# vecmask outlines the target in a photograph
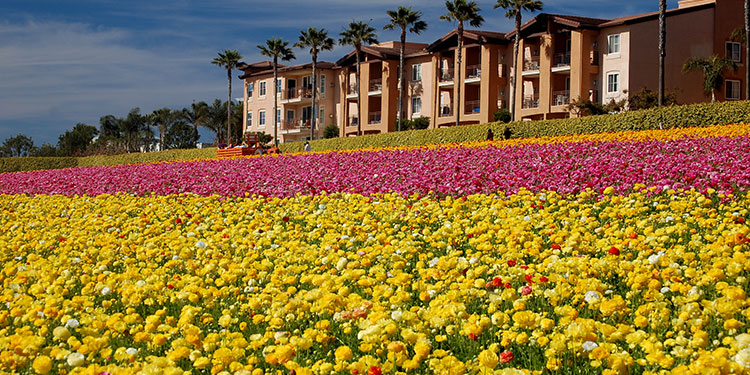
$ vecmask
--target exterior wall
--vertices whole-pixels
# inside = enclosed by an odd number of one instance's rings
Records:
[[[429,55],[405,59],[405,70],[404,74],[407,82],[406,89],[404,93],[405,109],[406,118],[412,119],[419,117],[427,117],[434,118],[434,101],[436,85],[435,74],[434,68],[432,63],[433,57]],[[412,81],[412,73],[414,64],[421,66],[421,81]],[[416,97],[421,98],[421,111],[417,113],[413,112],[412,101]]]
[[[633,84],[637,86],[639,82],[631,80],[631,69],[642,74],[650,70],[658,74],[658,54],[653,52],[653,58],[657,58],[657,62],[640,62],[647,65],[635,70],[631,63],[631,59],[639,60],[633,53],[642,55],[642,53],[631,50],[631,45],[637,46],[636,50],[643,50],[647,48],[640,39],[632,40],[631,27],[623,25],[602,30],[599,35],[598,42],[601,56],[600,60],[601,64],[601,69],[598,78],[598,94],[597,101],[603,103],[608,103],[612,100],[618,101],[627,98]],[[608,39],[610,35],[620,35],[620,52],[610,54]],[[608,75],[614,73],[619,73],[619,89],[615,92],[608,92]],[[657,34],[651,34],[648,39],[653,40]],[[649,88],[653,90],[658,88],[651,85]],[[656,75],[652,82],[657,82]],[[657,45],[655,41],[653,44],[656,49]]]
[[[281,111],[280,121],[277,125],[278,138],[280,143],[296,141],[303,141],[310,138],[310,123],[305,124],[301,122],[303,107],[312,106],[312,98],[297,91],[290,96],[290,81],[294,80],[297,89],[301,89],[303,77],[312,75],[312,69],[301,69],[292,71],[280,72],[278,76],[281,80],[281,91],[278,95],[277,100],[278,107]],[[252,76],[245,79],[244,90],[243,132],[262,132],[274,136],[274,116],[273,73],[266,73],[261,75]],[[338,76],[337,72],[331,69],[318,69],[318,116],[322,107],[324,111],[324,118],[317,121],[314,137],[321,138],[323,130],[327,125],[336,124],[338,115],[336,111],[338,100],[337,90]],[[261,82],[266,82],[266,95],[260,96],[260,88]],[[260,112],[265,110],[265,125],[260,125]],[[325,76],[325,90],[320,90],[321,76]],[[253,84],[252,96],[248,96],[247,89],[249,84]],[[252,124],[248,127],[248,113],[252,113]],[[288,116],[288,110],[294,111],[294,120]]]
[[[686,74],[682,73],[682,66],[690,57],[708,57],[717,52],[714,46],[714,12],[713,8],[706,9],[666,17],[667,29],[667,51],[665,63],[665,90],[676,93],[678,103],[683,104],[699,102],[710,100],[703,93],[703,81],[702,74],[697,72]],[[628,26],[630,53],[628,68],[634,73],[628,75],[628,89],[634,93],[646,87],[654,91],[658,90],[658,20],[652,20]],[[722,57],[724,45],[722,41],[721,45]],[[741,7],[735,11],[740,12]]]
[[[717,0],[716,2],[713,22],[714,26],[714,49],[713,54],[722,57],[726,57],[725,42],[729,41],[729,36],[736,27],[744,27],[744,4],[743,0]],[[746,96],[746,70],[748,67],[748,57],[745,52],[745,46],[741,45],[741,62],[737,63],[737,69],[732,72],[728,72],[724,75],[724,79],[736,80],[741,82],[740,93],[740,99],[749,100]],[[724,88],[717,93],[717,100],[726,100]]]

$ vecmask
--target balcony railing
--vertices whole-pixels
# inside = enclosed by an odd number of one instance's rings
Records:
[[[440,82],[449,82],[454,80],[454,70],[452,69],[442,69],[440,72]]]
[[[355,126],[359,124],[359,122],[358,117],[350,117],[349,120],[349,126]]]
[[[371,79],[369,83],[369,92],[382,91],[382,79]]]
[[[477,64],[478,65],[467,65],[466,70],[466,78],[477,78],[481,77],[481,65]]]
[[[480,102],[479,100],[475,100],[473,101],[466,101],[464,107],[464,113],[467,114],[478,114],[480,111]]]
[[[525,59],[524,62],[524,71],[528,71],[539,70],[540,68],[540,61],[538,55],[537,57],[533,57],[529,59]]]
[[[293,130],[310,129],[311,125],[311,120],[285,120],[282,124],[282,130]]]
[[[539,94],[532,96],[525,96],[522,103],[522,108],[525,109],[534,108],[538,108],[539,106]]]
[[[558,53],[560,54],[555,54],[554,66],[559,67],[566,66],[570,66],[571,58],[571,57],[570,53]]]
[[[381,112],[370,112],[369,115],[369,119],[368,123],[371,124],[377,124],[381,123]]]
[[[303,98],[312,98],[312,89],[304,88],[289,88],[282,92],[282,100],[290,100],[302,97]]]
[[[448,117],[452,116],[452,108],[447,106],[443,106],[439,114],[439,117]]]
[[[570,91],[568,90],[559,90],[561,91],[556,91],[552,92],[553,104],[555,106],[566,105],[570,104]]]

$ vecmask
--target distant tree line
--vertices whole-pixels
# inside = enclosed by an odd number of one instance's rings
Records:
[[[228,139],[241,139],[242,127],[242,105],[216,99],[211,105],[203,101],[194,103],[189,107],[181,109],[160,108],[148,114],[142,114],[139,108],[133,108],[124,118],[109,114],[101,117],[98,126],[79,123],[59,136],[56,145],[46,143],[36,147],[31,137],[21,134],[7,138],[0,146],[0,157],[109,155],[133,152],[174,149],[195,148],[199,139],[198,128],[208,129],[215,134],[214,145]],[[231,110],[232,137],[227,137],[227,112]]]

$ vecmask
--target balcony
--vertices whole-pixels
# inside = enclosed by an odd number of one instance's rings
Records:
[[[570,66],[571,58],[571,57],[570,53],[559,53],[554,55],[554,67]]]
[[[536,94],[532,96],[525,96],[522,103],[522,109],[527,109],[538,108],[539,106],[539,96],[540,95]]]
[[[480,78],[481,76],[481,67],[480,63],[475,65],[468,65],[466,68],[466,78],[469,79],[476,78]]]
[[[452,69],[442,69],[440,72],[440,82],[452,82],[454,79],[454,70]]]
[[[381,122],[381,112],[370,112],[369,115],[369,119],[368,124],[380,124]]]
[[[308,99],[312,97],[312,89],[304,88],[290,88],[283,91],[281,96],[281,100],[291,101],[304,99]]]
[[[347,92],[347,98],[356,97],[357,93],[357,89],[356,84],[350,84],[348,87]]]
[[[568,105],[570,102],[570,91],[568,90],[562,90],[558,91],[553,91],[552,94],[553,101],[552,105],[555,106]]]
[[[369,85],[369,90],[367,90],[371,93],[376,92],[381,92],[382,90],[382,79],[380,78],[378,79],[374,79],[370,80]]]
[[[453,115],[452,110],[452,108],[447,106],[443,106],[439,114],[439,117],[449,117]]]
[[[540,60],[538,56],[536,56],[531,58],[527,59],[524,60],[524,72],[529,71],[538,71],[540,68]]]
[[[282,131],[300,131],[305,129],[309,130],[311,126],[311,120],[285,120],[282,124]]]
[[[467,114],[479,114],[480,110],[480,101],[478,100],[474,100],[472,101],[466,101],[464,107],[464,113]]]

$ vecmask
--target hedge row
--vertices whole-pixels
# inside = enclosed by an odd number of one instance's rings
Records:
[[[625,112],[616,114],[553,120],[535,121],[518,121],[510,123],[493,123],[445,128],[408,131],[352,137],[317,140],[311,142],[312,151],[346,150],[406,145],[413,146],[482,140],[486,139],[488,129],[492,129],[496,139],[506,136],[513,138],[521,138],[609,132],[635,130],[647,130],[652,129],[719,125],[735,123],[750,123],[750,101],[733,101],[735,102],[705,103]],[[303,144],[299,142],[282,144],[281,149],[285,152],[303,152]]]
[[[211,158],[215,157],[216,153],[216,148],[205,148],[203,149],[167,150],[167,151],[147,153],[133,153],[108,156],[68,157],[44,157],[0,158],[0,173],[49,169],[59,169],[80,166],[104,166],[126,164],[180,160],[189,160]]]
[[[750,123],[750,101],[735,101],[734,102],[706,103],[626,112],[617,114],[554,120],[536,121],[520,121],[509,123],[493,123],[434,129],[416,130],[354,137],[317,140],[311,142],[312,151],[341,150],[399,146],[413,146],[473,141],[486,139],[488,129],[492,129],[496,139],[506,136],[513,138],[521,138],[650,129],[718,125],[734,123]],[[189,160],[215,157],[216,148],[173,150],[150,153],[134,153],[110,156],[70,157],[44,157],[0,158],[0,173],[7,172],[65,168],[79,166],[97,166],[180,160]],[[303,152],[303,142],[294,142],[281,145],[282,152]]]

